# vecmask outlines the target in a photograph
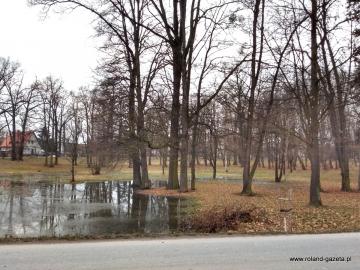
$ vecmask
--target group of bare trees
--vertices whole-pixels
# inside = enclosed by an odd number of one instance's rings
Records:
[[[0,58],[0,67],[1,71],[0,80],[1,85],[0,90],[0,117],[2,141],[3,145],[2,154],[6,155],[8,151],[6,148],[11,147],[10,156],[12,160],[23,160],[25,142],[30,139],[31,132],[35,132],[39,143],[44,152],[39,154],[44,154],[44,166],[53,167],[58,164],[58,157],[64,153],[66,146],[71,145],[77,145],[80,140],[76,140],[72,133],[74,124],[77,120],[77,112],[74,108],[75,101],[68,98],[70,95],[63,87],[63,83],[59,79],[49,76],[42,80],[36,80],[32,83],[28,84],[24,83],[24,73],[21,69],[20,64],[4,58]],[[79,130],[80,125],[76,123],[75,127]]]
[[[149,188],[148,153],[158,153],[163,169],[168,168],[168,188],[185,192],[190,188],[195,190],[196,164],[203,162],[212,166],[215,179],[218,160],[222,158],[224,166],[243,166],[243,194],[251,195],[254,176],[258,166],[273,168],[275,181],[281,181],[287,170],[311,168],[310,191],[310,204],[321,205],[320,167],[338,167],[341,172],[341,190],[350,191],[349,159],[353,158],[358,164],[356,147],[358,134],[358,97],[353,60],[354,50],[353,26],[356,22],[356,12],[347,13],[346,2],[331,0],[314,0],[298,1],[286,0],[268,1],[264,0],[212,1],[190,0],[157,1],[151,0],[118,0],[94,1],[72,0],[30,0],[31,4],[44,6],[44,10],[54,9],[81,8],[94,16],[98,35],[104,37],[102,64],[98,68],[99,83],[92,90],[84,88],[74,94],[65,94],[60,81],[50,77],[23,88],[17,65],[1,59],[0,85],[2,100],[1,115],[5,120],[8,130],[13,134],[19,124],[25,132],[34,111],[41,112],[41,136],[45,153],[51,153],[49,165],[57,164],[57,158],[66,139],[76,154],[79,141],[84,143],[87,162],[94,174],[98,174],[103,166],[127,155],[133,170],[134,185],[140,188]],[[75,167],[77,154],[74,155],[73,162]]]
[[[38,105],[37,101],[39,97],[37,92],[38,84],[36,81],[29,86],[24,86],[23,81],[23,74],[18,63],[10,61],[10,59],[0,58],[0,116],[2,120],[0,129],[1,131],[5,130],[10,135],[11,145],[11,160],[22,160],[23,158],[24,142],[25,134],[29,124],[33,121],[35,111]]]

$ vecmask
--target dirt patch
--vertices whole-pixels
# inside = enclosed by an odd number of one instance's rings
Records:
[[[194,231],[200,233],[217,233],[227,231],[235,231],[241,223],[249,223],[254,222],[254,220],[258,218],[255,209],[248,210],[244,210],[240,208],[235,208],[227,209],[229,208],[219,209],[213,208],[202,211],[201,215],[192,215],[182,221],[180,227],[182,231],[186,232],[190,231]]]

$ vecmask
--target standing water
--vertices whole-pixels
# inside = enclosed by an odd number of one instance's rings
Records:
[[[167,234],[178,230],[180,218],[185,212],[188,201],[173,197],[163,197],[148,195],[140,195],[135,193],[130,182],[116,181],[95,182],[74,184],[67,184],[58,182],[8,181],[0,180],[0,238],[9,237],[34,237],[93,236],[102,236],[120,234]],[[157,185],[165,184],[158,181]]]

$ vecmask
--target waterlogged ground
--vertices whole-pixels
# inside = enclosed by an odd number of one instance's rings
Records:
[[[181,217],[185,214],[191,200],[178,198],[136,194],[131,186],[131,182],[117,181],[96,182],[68,184],[57,181],[10,181],[0,180],[0,238],[13,237],[28,238],[37,237],[65,237],[69,236],[92,237],[98,237],[111,235],[136,234],[168,234],[178,231]],[[157,181],[157,186],[165,184]]]
[[[34,238],[64,238],[68,239],[91,238],[117,238],[122,237],[204,233],[276,234],[281,233],[323,233],[360,231],[360,192],[340,192],[338,183],[331,181],[322,181],[322,187],[325,191],[321,193],[323,206],[317,208],[308,206],[308,184],[301,181],[285,181],[281,183],[270,181],[254,181],[255,196],[240,196],[241,181],[198,181],[196,191],[183,194],[173,190],[166,190],[164,182],[154,182],[153,189],[135,192],[131,186],[131,182],[117,181],[93,182],[70,184],[54,179],[47,181],[41,178],[32,179],[19,177],[10,181],[0,180],[0,241]],[[288,196],[292,197],[290,201],[283,201]]]

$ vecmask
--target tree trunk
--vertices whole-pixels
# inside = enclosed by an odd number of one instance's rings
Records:
[[[55,150],[54,148],[55,156],[55,165],[58,165],[58,154],[59,156],[58,149],[58,142],[59,138],[58,134],[59,134],[58,122],[56,112],[55,115],[55,135],[54,144]],[[77,160],[76,161],[77,163]]]
[[[168,189],[179,189],[178,172],[178,162],[179,140],[179,130],[180,108],[180,90],[181,84],[182,66],[181,43],[173,48],[173,86],[172,103],[171,114],[170,140],[169,163],[168,185]]]
[[[17,161],[17,153],[16,148],[17,144],[16,139],[17,135],[21,135],[19,134],[17,134],[16,128],[15,115],[16,117],[15,111],[13,111],[12,118],[12,122],[11,143],[11,160],[15,161],[16,159]]]
[[[345,109],[344,90],[340,80],[337,63],[336,63],[334,54],[329,40],[327,34],[327,27],[326,25],[327,13],[325,4],[323,4],[323,19],[324,37],[321,46],[323,54],[325,70],[326,74],[325,75],[328,91],[329,92],[326,96],[329,103],[329,115],[332,134],[334,138],[335,150],[341,173],[341,191],[351,191],[349,169],[349,160],[347,146],[347,137],[346,122]],[[329,52],[330,58],[332,65],[332,71],[334,74],[336,87],[334,88],[329,65],[327,59],[327,52]],[[327,45],[327,51],[325,47],[325,41]]]
[[[260,10],[261,0],[255,0],[254,14],[252,28],[252,47],[251,70],[251,81],[249,102],[248,109],[248,115],[246,128],[245,143],[245,149],[243,159],[243,188],[241,193],[245,195],[250,195],[253,193],[252,188],[252,179],[250,171],[251,163],[251,156],[253,133],[253,126],[255,106],[255,93],[257,85],[260,63],[258,65],[256,60],[257,56],[257,34],[258,22]]]
[[[136,78],[135,73],[132,69],[129,90],[129,123],[130,135],[129,133],[130,145],[129,150],[132,163],[133,175],[133,183],[134,187],[141,187],[141,182],[142,184],[141,178],[139,152],[138,141],[136,137],[135,127],[136,125],[135,102],[135,96]]]
[[[192,133],[191,153],[191,190],[195,190],[196,172],[195,164],[196,154],[197,132],[198,134],[198,117],[196,114],[194,121],[195,121],[193,126]]]
[[[318,50],[317,39],[317,23],[318,19],[317,14],[318,7],[317,6],[317,0],[312,0],[311,23],[311,79],[310,102],[310,120],[309,139],[310,143],[308,151],[310,155],[311,169],[310,197],[310,205],[317,206],[321,206],[320,191],[320,177],[319,134],[319,96],[320,88],[319,90],[318,69],[318,55],[317,48]]]
[[[148,174],[147,158],[147,154],[145,141],[144,120],[144,109],[142,105],[138,105],[138,124],[137,122],[138,135],[140,139],[139,145],[141,169],[141,182],[140,186],[143,190],[144,189],[150,188],[151,185]],[[140,100],[138,98],[138,103],[141,102],[141,97]]]
[[[149,149],[148,161],[148,165],[151,166],[152,164],[152,151],[153,150]]]
[[[217,164],[218,146],[218,140],[216,135],[214,136],[213,137],[213,142],[212,151],[211,160],[210,160],[212,168],[213,168],[213,172],[212,179],[216,180],[217,168]]]

